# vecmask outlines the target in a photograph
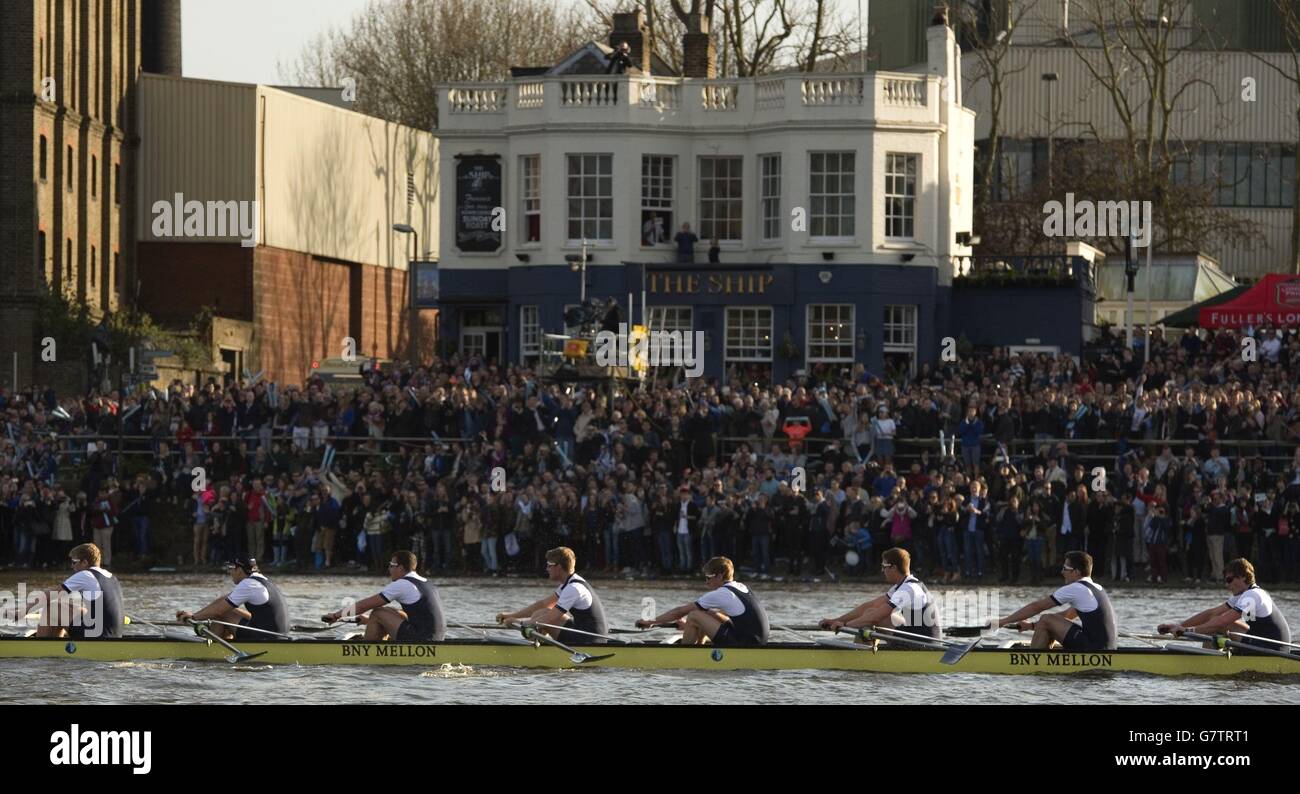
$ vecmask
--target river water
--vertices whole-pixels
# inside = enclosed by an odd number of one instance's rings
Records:
[[[228,666],[195,662],[99,663],[61,659],[25,660],[0,659],[0,703],[430,703],[855,703],[1189,703],[1240,702],[1300,704],[1300,679],[1163,677],[1105,673],[1064,676],[924,675],[805,671],[714,672],[599,669],[544,671],[486,668]],[[195,611],[229,590],[229,579],[217,573],[123,575],[129,613],[144,620],[168,621],[177,609]],[[763,582],[754,584],[775,625],[805,624],[840,613],[883,590],[881,584],[814,584]],[[546,594],[549,585],[541,580],[501,579],[437,579],[449,622],[486,623],[499,611],[519,609]],[[1111,591],[1120,631],[1150,633],[1158,622],[1184,619],[1226,597],[1226,590],[1216,588],[1134,587]],[[363,576],[285,576],[274,577],[286,596],[294,621],[306,623],[354,598],[377,593],[386,579]],[[687,581],[657,582],[596,581],[611,625],[627,627],[647,609],[662,611],[700,596],[702,583]],[[932,587],[943,601],[946,625],[973,625],[981,614],[1005,614],[1050,591],[1051,587],[981,588]],[[1278,590],[1274,598],[1295,626],[1300,614],[1300,592]],[[57,577],[26,579],[28,587],[57,585]],[[14,591],[19,577],[3,573],[0,589]],[[127,632],[150,632],[134,624]]]

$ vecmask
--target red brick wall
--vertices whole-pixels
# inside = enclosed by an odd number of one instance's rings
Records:
[[[203,306],[213,306],[219,316],[248,321],[253,319],[253,299],[251,278],[254,249],[227,243],[161,242],[141,242],[137,247],[138,266],[141,282],[140,307],[158,321],[184,327]]]
[[[409,316],[406,311],[407,304],[406,272],[366,265],[361,269],[361,311],[358,341],[359,352],[390,359],[405,352],[409,335]]]
[[[256,368],[262,370],[265,378],[282,383],[301,383],[313,361],[341,356],[344,338],[350,335],[349,264],[316,259],[307,254],[264,247],[257,247],[253,284],[255,332],[257,339]],[[358,339],[358,355],[364,355],[362,340]]]

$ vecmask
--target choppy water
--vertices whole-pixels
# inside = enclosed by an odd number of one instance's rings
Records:
[[[1187,703],[1236,696],[1254,702],[1300,704],[1300,682],[1278,679],[1169,678],[1118,674],[1067,676],[914,675],[811,671],[716,672],[597,669],[547,671],[486,668],[228,666],[210,663],[100,663],[64,660],[0,660],[0,703],[498,703],[666,703],[691,702],[784,703],[973,703]],[[166,620],[178,609],[196,610],[229,590],[229,579],[217,574],[123,576],[130,612],[141,619]],[[766,583],[755,583],[775,625],[807,623],[842,612],[880,591],[880,585]],[[545,581],[458,579],[439,582],[449,622],[488,623],[498,611],[521,608],[547,592]],[[1131,588],[1111,592],[1121,631],[1151,632],[1159,621],[1184,619],[1226,595],[1219,589]],[[352,598],[375,594],[386,580],[366,577],[276,576],[296,621],[308,621]],[[643,613],[643,599],[652,598],[660,612],[700,595],[694,582],[596,582],[612,625],[628,626]],[[1049,591],[1044,588],[931,588],[956,604],[961,596],[972,611],[956,622],[974,622],[973,610],[1008,612]],[[1273,595],[1294,625],[1300,617],[1300,593],[1279,590]],[[0,575],[0,588],[15,589],[17,576]],[[33,578],[28,585],[55,585],[56,578]]]

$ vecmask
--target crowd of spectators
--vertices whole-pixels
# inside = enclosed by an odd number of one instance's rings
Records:
[[[209,566],[240,554],[257,555],[268,569],[382,568],[393,549],[411,548],[428,574],[541,574],[543,550],[562,543],[576,549],[583,572],[648,575],[692,574],[701,561],[722,553],[756,575],[823,578],[876,572],[881,552],[894,545],[911,550],[914,570],[933,581],[1013,582],[1052,577],[1065,551],[1091,551],[1101,580],[1218,580],[1225,559],[1248,556],[1268,583],[1300,577],[1300,338],[1293,332],[1249,329],[1257,356],[1244,356],[1241,332],[1212,332],[1153,339],[1150,362],[1106,334],[1077,361],[1071,357],[979,350],[896,379],[880,377],[861,366],[817,365],[786,383],[763,385],[728,377],[617,391],[604,384],[546,384],[533,370],[456,356],[420,367],[364,368],[361,382],[294,386],[238,381],[69,397],[41,388],[0,393],[0,562],[17,567],[60,566],[72,544],[91,539],[105,550],[105,564]]]

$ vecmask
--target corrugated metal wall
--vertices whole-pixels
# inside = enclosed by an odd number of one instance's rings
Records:
[[[140,79],[139,235],[142,241],[153,241],[154,202],[172,202],[178,192],[188,201],[260,201],[258,244],[345,261],[404,268],[415,242],[391,230],[394,223],[408,223],[419,231],[421,250],[437,256],[437,143],[431,135],[275,89],[258,86],[144,75]],[[185,241],[233,241],[227,237],[184,237]],[[413,173],[415,190],[408,210],[408,171]]]
[[[437,186],[437,145],[432,135],[267,87],[258,88],[258,105],[265,118],[264,167],[265,245],[337,259],[404,268],[414,247],[413,240],[390,229],[394,223],[409,223],[419,232],[421,249],[437,252],[438,228],[434,208]],[[415,174],[416,191],[409,216],[407,210],[407,172]]]
[[[1287,142],[1296,140],[1296,93],[1292,84],[1276,75],[1271,68],[1247,53],[1187,52],[1171,65],[1169,88],[1171,95],[1185,84],[1195,83],[1178,99],[1170,125],[1173,138],[1191,141]],[[1102,138],[1122,137],[1123,127],[1110,91],[1095,77],[1081,57],[1068,47],[1014,48],[1005,56],[1001,134],[1013,137],[1047,137],[1050,128],[1056,138],[1092,138],[1094,129]],[[978,112],[976,139],[987,138],[989,127],[989,85],[975,56],[963,57],[964,104]],[[1145,128],[1145,106],[1151,93],[1138,73],[1129,71],[1126,95],[1142,132]],[[1242,101],[1243,78],[1255,78],[1256,101]],[[1101,64],[1101,53],[1087,51],[1088,60],[1104,78],[1110,75]],[[1044,73],[1056,73],[1060,79],[1052,85],[1041,80]],[[1264,56],[1285,69],[1283,55]],[[1053,91],[1051,124],[1048,117],[1048,90]]]
[[[252,201],[255,197],[256,123],[254,86],[142,74],[139,80],[138,122],[141,141],[138,160],[137,227],[138,239],[143,242],[157,241],[152,231],[155,201],[172,202],[176,193],[182,193],[186,201]],[[230,239],[201,237],[185,239],[210,242]]]

